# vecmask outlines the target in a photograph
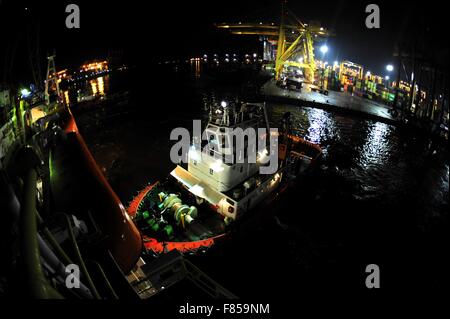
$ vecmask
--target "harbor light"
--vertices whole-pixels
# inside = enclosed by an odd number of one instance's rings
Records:
[[[324,54],[328,52],[328,46],[327,45],[323,45],[320,47],[320,51]]]
[[[394,69],[393,65],[390,64],[386,66],[386,70],[390,72],[392,72]]]

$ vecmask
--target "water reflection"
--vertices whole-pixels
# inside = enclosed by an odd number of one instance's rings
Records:
[[[75,83],[68,88],[68,89],[63,91],[63,96],[64,102],[68,105],[78,102],[88,101],[100,98],[104,98],[107,94],[109,89],[109,75],[105,75],[82,82]]]
[[[64,103],[67,105],[71,104],[70,103],[69,92],[70,91],[66,90],[64,92],[63,90],[64,99]]]
[[[331,131],[333,135],[333,138],[339,135],[335,125],[330,116],[330,113],[325,111],[321,109],[310,109],[307,113],[309,125],[308,132],[306,139],[312,142],[317,144],[321,144],[323,140],[327,138]]]
[[[105,95],[105,91],[104,78],[103,76],[96,78],[89,81],[91,88],[92,95],[95,96],[100,95],[98,96],[103,96]]]
[[[98,90],[100,95],[105,95],[105,91],[104,80],[103,76],[98,78],[97,77],[98,86]]]
[[[311,142],[323,145],[328,143],[330,139],[340,139],[340,129],[336,124],[336,122],[331,113],[328,112],[321,109],[292,107],[287,105],[277,105],[267,104],[269,115],[270,115],[271,125],[278,126],[283,115],[287,112],[291,113],[292,127],[295,134],[303,137]]]
[[[379,122],[374,123],[369,124],[366,142],[362,147],[361,151],[359,155],[359,161],[360,165],[364,167],[368,167],[374,165],[383,165],[389,154],[389,144],[388,140],[389,136],[389,125]]]
[[[92,93],[92,95],[95,95],[93,96],[97,95],[98,90],[97,89],[97,81],[95,80],[91,80],[90,82]]]
[[[190,64],[191,62],[191,68],[194,74],[194,77],[197,79],[199,79],[201,75],[201,63],[200,59],[191,59]]]

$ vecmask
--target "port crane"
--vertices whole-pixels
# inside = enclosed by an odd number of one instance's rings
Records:
[[[275,78],[279,80],[283,72],[284,67],[293,66],[303,69],[306,81],[313,83],[316,69],[316,64],[314,54],[314,41],[320,41],[332,35],[330,31],[316,23],[307,24],[298,19],[283,3],[282,6],[280,24],[258,22],[260,23],[224,23],[216,24],[216,28],[227,30],[232,34],[239,35],[256,35],[265,37],[270,41],[276,44],[275,71]]]

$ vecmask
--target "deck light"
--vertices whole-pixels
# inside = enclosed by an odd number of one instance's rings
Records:
[[[28,97],[31,93],[27,88],[25,88],[20,91],[22,98],[24,98]]]

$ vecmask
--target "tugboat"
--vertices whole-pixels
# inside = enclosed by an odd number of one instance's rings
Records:
[[[164,253],[176,249],[181,252],[194,254],[212,247],[216,241],[225,236],[234,223],[238,221],[276,192],[286,188],[312,167],[322,153],[320,146],[309,142],[293,134],[291,128],[290,114],[286,113],[283,117],[279,131],[268,130],[269,127],[265,104],[231,103],[221,102],[210,107],[208,122],[203,133],[209,143],[216,147],[207,150],[204,145],[194,142],[188,153],[187,168],[180,165],[176,166],[165,180],[149,185],[134,198],[128,208],[128,212],[141,232],[146,249],[156,254]],[[277,169],[269,174],[260,174],[260,168],[267,166],[269,136],[275,134],[278,144]],[[233,141],[233,133],[236,128],[244,130],[252,128],[259,132],[267,132],[245,141],[244,149],[237,147],[230,147],[224,141]],[[254,149],[265,139],[266,148],[256,153],[256,160],[252,160],[247,150]],[[262,127],[267,130],[257,130]]]

